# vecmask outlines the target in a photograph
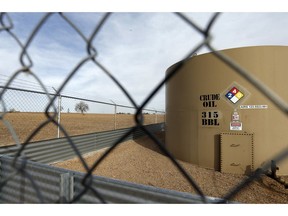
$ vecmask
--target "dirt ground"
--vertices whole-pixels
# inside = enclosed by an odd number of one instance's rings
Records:
[[[128,181],[168,189],[186,192],[195,193],[194,189],[190,186],[186,179],[182,176],[169,159],[163,155],[155,144],[149,138],[145,137],[132,141],[128,141],[120,144],[97,168],[93,174]],[[205,195],[215,197],[222,197],[226,194],[238,183],[245,178],[245,176],[221,173],[213,170],[200,167],[179,161],[184,168],[193,178],[197,183]],[[234,197],[232,201],[244,203],[283,203],[288,204],[288,189],[274,180],[266,176],[262,176],[259,180],[255,181],[245,188]],[[76,135],[99,131],[114,130],[114,115],[110,114],[68,114],[66,113],[61,115],[61,125],[63,125],[69,135]],[[46,118],[43,113],[7,113],[4,118],[10,123],[22,143]],[[55,138],[57,135],[57,127],[50,123],[42,128],[32,141]],[[15,142],[3,120],[0,123],[0,146],[14,144]],[[116,117],[116,128],[134,127],[134,115],[117,114]],[[77,158],[53,164],[54,166],[61,167],[84,172],[83,167]],[[164,121],[163,115],[145,115],[144,118],[144,124],[160,123]],[[90,166],[96,161],[105,150],[103,150],[85,155],[85,159]],[[164,140],[164,134],[158,134],[159,139]],[[287,176],[285,180],[288,181]]]
[[[169,159],[161,153],[157,146],[147,136],[133,141],[128,141],[120,144],[112,153],[108,155],[102,163],[94,170],[93,174],[136,183],[174,190],[185,192],[195,193],[194,189],[190,186],[186,179],[182,176]],[[181,164],[197,183],[205,195],[215,197],[222,197],[229,192],[232,188],[246,177],[241,175],[230,174],[226,174],[187,163],[179,161]],[[264,175],[258,180],[253,182],[248,186],[240,191],[232,200],[243,203],[263,204],[274,203],[278,204],[283,203],[288,204],[288,189],[274,180]],[[84,172],[84,168],[77,158],[66,161],[54,163],[53,166]],[[106,150],[99,151],[85,155],[86,162],[90,167],[101,155]],[[162,133],[157,136],[163,142],[165,134]]]
[[[70,136],[90,133],[102,131],[113,130],[115,126],[114,118],[115,118],[114,114],[91,114],[69,113],[61,113],[61,119],[60,124],[63,126]],[[12,127],[21,143],[22,143],[27,139],[30,134],[38,128],[40,124],[44,123],[48,118],[42,113],[30,113],[16,112],[14,113],[9,113],[5,114],[4,118]],[[57,128],[54,123],[50,123],[44,126],[31,141],[45,140],[48,139],[57,138],[58,132]],[[11,134],[8,128],[2,120],[0,123],[0,146],[11,145],[16,143]],[[134,115],[122,114],[116,114],[116,129],[131,127],[135,125],[134,119]],[[164,115],[155,115],[152,114],[148,115],[144,115],[144,124],[148,124],[159,123],[164,121]],[[63,133],[60,133],[60,136],[63,136]]]

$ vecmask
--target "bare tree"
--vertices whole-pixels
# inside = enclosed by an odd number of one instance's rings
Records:
[[[89,110],[89,108],[88,104],[82,101],[81,101],[75,105],[75,111],[77,112],[81,112],[83,114]]]

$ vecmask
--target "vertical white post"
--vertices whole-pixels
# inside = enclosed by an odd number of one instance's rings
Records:
[[[53,87],[52,87],[54,91],[55,91],[58,96],[57,98],[58,102],[57,113],[58,114],[57,117],[57,124],[58,122],[57,129],[57,138],[60,138],[60,129],[59,124],[60,126],[61,111],[61,95],[59,94],[57,94],[57,90]]]
[[[57,134],[57,138],[60,138],[60,127],[59,127],[61,119],[61,95],[59,95],[58,98],[58,120],[57,118],[58,122]]]
[[[155,110],[155,122],[157,125],[157,110]]]
[[[116,126],[117,123],[116,122],[117,110],[117,106],[115,103],[114,116],[114,128],[116,131],[117,128],[117,124]]]
[[[114,129],[115,131],[117,127],[116,123],[117,125],[116,121],[117,109],[117,105],[114,101],[110,99],[110,100],[114,105]]]

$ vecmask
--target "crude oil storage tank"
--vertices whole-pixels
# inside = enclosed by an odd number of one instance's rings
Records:
[[[204,167],[211,168],[221,172],[246,174],[262,165],[270,160],[288,145],[288,118],[270,101],[257,89],[231,68],[211,53],[191,57],[166,85],[166,146],[176,158]],[[256,77],[285,100],[288,101],[288,87],[287,83],[288,77],[288,47],[282,46],[255,46],[223,50],[222,53],[228,56]],[[276,165],[280,168],[277,173],[281,175],[288,175],[288,158]],[[169,67],[165,74],[169,74],[179,62]]]

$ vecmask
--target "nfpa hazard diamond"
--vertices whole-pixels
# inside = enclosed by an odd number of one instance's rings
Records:
[[[232,88],[227,92],[225,96],[226,96],[226,98],[234,104],[236,104],[240,99],[244,97],[244,93],[240,91],[237,87],[234,87]]]

